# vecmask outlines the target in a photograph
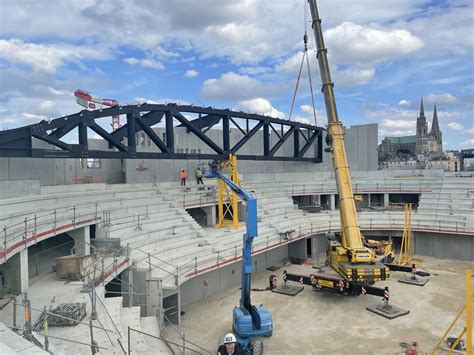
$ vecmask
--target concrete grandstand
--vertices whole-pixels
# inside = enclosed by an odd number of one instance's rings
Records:
[[[171,353],[183,345],[192,351],[205,353],[209,346],[198,339],[183,336],[182,310],[239,284],[243,228],[238,230],[216,229],[216,179],[205,179],[205,186],[195,184],[192,175],[186,189],[179,186],[178,174],[181,167],[192,173],[200,162],[195,160],[158,160],[94,161],[89,166],[76,159],[0,158],[0,225],[3,233],[0,240],[0,324],[21,328],[24,322],[22,305],[27,298],[31,303],[33,324],[40,320],[44,307],[50,308],[62,303],[85,302],[88,317],[74,327],[49,327],[49,349],[55,353],[90,353],[90,336],[89,315],[95,312],[93,337],[104,353],[123,353],[128,347],[136,354]],[[357,204],[360,225],[364,235],[376,238],[392,238],[399,245],[404,225],[403,203],[410,202],[416,206],[412,221],[413,243],[415,255],[465,262],[471,265],[474,260],[474,176],[470,173],[452,173],[425,170],[377,171],[377,125],[364,125],[347,128],[347,146],[355,193],[363,197]],[[258,198],[259,234],[253,245],[254,272],[258,274],[289,259],[312,259],[318,262],[324,259],[327,233],[340,231],[337,191],[328,153],[324,154],[322,165],[308,162],[248,161],[238,162],[243,186]],[[17,334],[2,325],[0,347],[1,353],[47,353],[39,347],[20,341]],[[79,277],[70,274],[58,281],[58,260],[70,256],[81,258],[90,256]],[[205,149],[190,138],[185,129],[176,128],[175,140],[183,150]],[[253,151],[262,147],[257,137],[255,144],[243,148]],[[35,339],[42,345],[44,338],[34,332]],[[140,149],[149,150],[145,138]],[[93,144],[105,146],[105,141],[95,140]],[[79,345],[59,338],[81,341]],[[220,130],[212,130],[217,140]],[[218,329],[223,335],[227,329]]]

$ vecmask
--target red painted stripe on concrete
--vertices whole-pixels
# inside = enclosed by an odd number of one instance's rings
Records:
[[[58,227],[39,233],[35,236],[33,232],[31,237],[26,238],[21,241],[14,244],[6,249],[6,251],[0,252],[0,258],[5,258],[5,253],[7,255],[19,248],[24,246],[33,241],[37,242],[46,239],[52,235],[53,235],[59,231],[64,231],[62,230],[68,229],[72,227],[78,226],[92,222],[96,222],[101,220],[101,216],[96,218],[90,219],[80,221],[73,223],[62,225]]]
[[[121,268],[121,267],[129,262],[129,258],[128,257],[126,258],[114,268],[112,269],[108,272],[100,277],[99,279],[94,282],[95,286],[97,286],[99,285],[108,278],[108,277]]]

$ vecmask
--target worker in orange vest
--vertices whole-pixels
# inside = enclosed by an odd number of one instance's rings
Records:
[[[187,175],[184,169],[181,169],[180,175],[181,181],[181,186],[186,186],[186,181]]]

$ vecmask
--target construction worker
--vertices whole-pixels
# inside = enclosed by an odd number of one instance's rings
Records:
[[[204,185],[202,178],[202,174],[203,175],[201,170],[199,166],[198,166],[196,170],[196,176],[198,186],[200,182],[202,184]]]
[[[218,350],[217,355],[245,355],[245,351],[242,348],[237,342],[235,335],[231,333],[229,333],[225,335],[224,340],[224,344],[220,346]]]
[[[181,169],[180,175],[181,181],[181,186],[186,186],[186,181],[187,175],[184,169]]]

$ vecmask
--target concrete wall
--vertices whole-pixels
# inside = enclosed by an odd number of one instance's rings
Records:
[[[241,261],[231,265],[225,266],[216,270],[203,274],[191,279],[180,286],[179,292],[180,296],[180,303],[181,307],[185,306],[203,299],[219,291],[229,287],[237,285],[241,283]],[[264,270],[268,267],[280,263],[288,258],[288,245],[286,245],[253,257],[253,272],[257,273]],[[238,303],[240,294],[236,294],[236,306]]]
[[[159,181],[177,181],[180,169],[185,168],[190,178],[194,179],[194,172],[199,164],[208,161],[190,160],[126,160],[125,167],[126,182],[131,183]],[[346,147],[351,169],[355,171],[372,171],[377,170],[377,147],[378,131],[377,124],[369,124],[367,125],[353,126],[346,129]],[[295,172],[332,172],[332,164],[329,153],[323,151],[323,163],[317,164],[309,162],[275,161],[246,161],[242,160],[238,162],[239,173],[245,176],[249,174]],[[196,138],[192,133],[188,134],[185,128],[175,128],[175,141],[176,147],[190,153],[193,148],[205,153],[212,153],[212,150]],[[263,145],[262,132],[258,132],[237,154],[261,154]],[[276,156],[291,156],[293,152],[292,140],[290,139],[280,149]],[[210,130],[207,134],[217,142],[222,142],[222,132],[218,130]],[[231,145],[236,143],[243,135],[236,129],[231,129]],[[138,146],[137,151],[157,151],[153,146],[149,147],[145,136],[144,144]],[[279,138],[275,135],[271,135],[271,144],[275,144]],[[158,135],[162,137],[164,129],[159,128]]]
[[[118,183],[124,182],[124,174],[122,171],[122,165],[120,160],[101,160],[101,168],[87,168],[87,164],[81,164],[81,159],[65,159],[53,158],[49,159],[41,158],[0,158],[0,182],[7,181],[16,181],[17,185],[24,185],[28,186],[38,184],[43,186],[73,184],[78,183],[86,183],[88,178],[93,182]],[[104,140],[94,139],[90,139],[89,144],[92,149],[107,149],[107,144]],[[21,187],[15,196],[31,194],[27,187]],[[38,148],[51,148],[46,143],[35,141],[33,145]],[[9,198],[4,196],[4,190],[0,184],[0,198]],[[35,180],[34,184],[31,180]]]
[[[415,235],[415,247],[414,251],[416,255],[421,255],[458,260],[469,260],[474,261],[474,236],[440,234],[416,232]]]
[[[178,175],[181,168],[187,169],[189,177],[194,180],[194,172],[199,163],[208,161],[188,160],[123,160],[101,160],[101,166],[97,168],[89,168],[78,159],[5,158],[0,158],[0,181],[25,180],[24,185],[32,185],[31,180],[36,180],[42,186],[84,183],[84,179],[89,179],[93,182],[118,183],[161,182],[178,180]],[[349,162],[352,170],[357,171],[377,170],[377,124],[371,124],[350,127],[346,129],[346,143]],[[239,170],[241,174],[280,173],[289,171],[296,172],[307,172],[332,171],[329,153],[324,153],[322,165],[309,162],[239,161]],[[176,152],[185,153],[213,153],[213,151],[191,133],[187,133],[184,127],[175,127],[175,140]],[[261,154],[263,150],[263,137],[262,132],[257,132],[254,137],[236,154]],[[138,133],[137,145],[137,151],[153,152],[158,150],[143,133]],[[283,144],[276,156],[293,156],[293,141],[290,137],[287,142]],[[92,149],[106,150],[108,145],[103,139],[90,139],[89,144]],[[223,142],[222,131],[218,129],[212,129],[206,134],[216,142]],[[243,136],[239,130],[231,128],[231,145],[239,141]],[[20,188],[15,189],[15,196],[36,193],[38,189]],[[5,192],[10,188],[0,184],[0,198],[12,197]],[[34,139],[33,146],[37,148],[52,148],[43,142]],[[317,148],[314,144],[308,151],[305,156],[310,157]],[[278,137],[272,132],[270,140],[272,145],[278,141]],[[155,128],[158,136],[163,137],[164,128]]]

